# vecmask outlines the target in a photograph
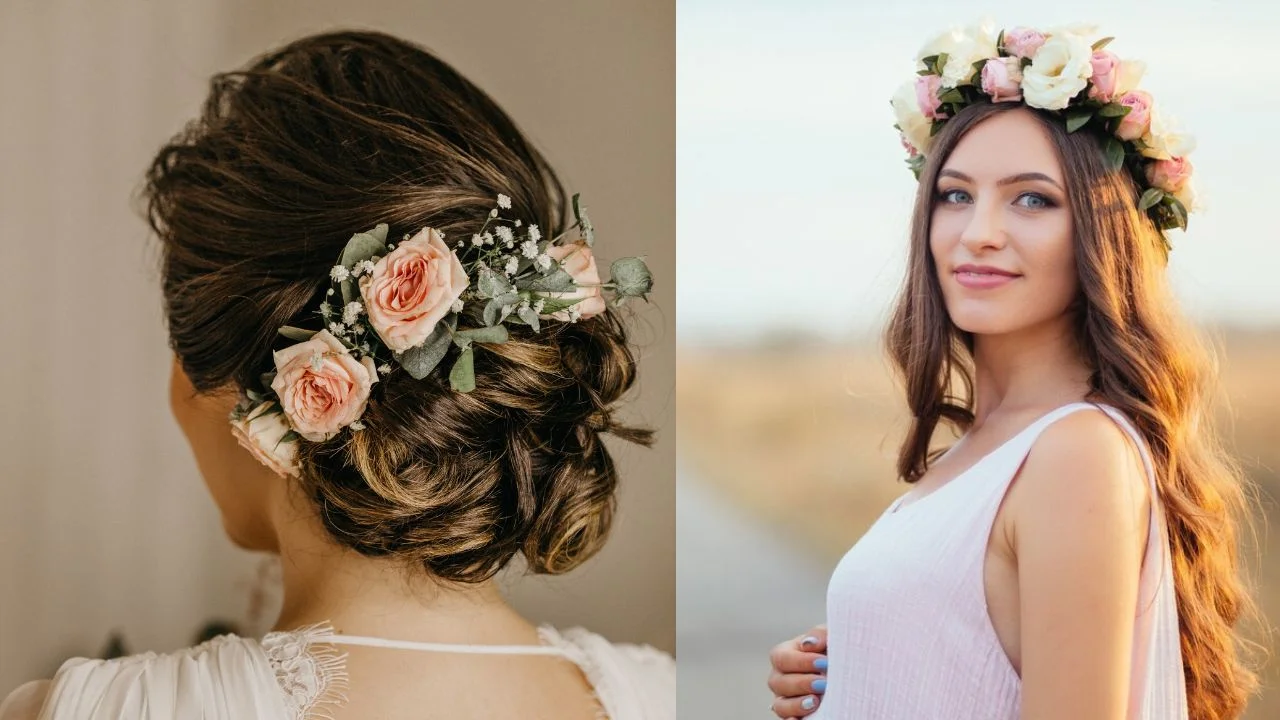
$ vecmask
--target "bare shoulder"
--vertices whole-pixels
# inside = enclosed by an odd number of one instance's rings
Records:
[[[1010,504],[1017,504],[1012,519],[1016,526],[1060,530],[1091,531],[1101,524],[1107,526],[1107,535],[1117,539],[1130,535],[1143,538],[1150,501],[1148,486],[1140,453],[1132,438],[1110,417],[1101,411],[1082,410],[1063,417],[1048,425],[1035,440],[1010,494]]]
[[[0,705],[0,720],[37,720],[49,691],[50,680],[38,680],[24,684],[12,692]]]

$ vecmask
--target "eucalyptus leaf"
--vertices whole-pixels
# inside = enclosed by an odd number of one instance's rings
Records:
[[[1097,51],[1102,50],[1114,40],[1114,37],[1105,37],[1099,40],[1092,45],[1092,50]]]
[[[497,325],[492,327],[475,328],[460,330],[455,333],[455,337],[469,340],[474,342],[499,344],[507,341],[509,336],[507,329],[501,325]]]
[[[385,240],[388,229],[387,224],[380,224],[371,231],[354,234],[348,242],[340,257],[339,264],[351,269],[355,264],[372,258],[377,255],[385,255],[388,251],[385,244]]]
[[[561,298],[541,297],[540,299],[543,303],[542,315],[550,315],[567,309],[582,302],[586,298],[575,298],[569,299]]]
[[[1142,194],[1139,204],[1139,209],[1144,211],[1160,203],[1166,193],[1158,188],[1150,188]]]
[[[284,443],[294,442],[302,438],[297,432],[293,430],[289,430],[278,442],[277,444]]]
[[[521,320],[530,326],[536,334],[540,330],[540,326],[538,313],[534,311],[531,307],[525,306],[521,306],[517,313]]]
[[[472,348],[467,347],[460,353],[451,370],[449,376],[451,388],[455,391],[465,393],[472,391],[475,387],[473,352]]]
[[[1104,153],[1107,170],[1113,172],[1118,170],[1123,166],[1125,154],[1123,145],[1116,137],[1108,137],[1104,147]]]
[[[283,407],[278,403],[272,402],[268,408],[259,413],[258,417],[265,417],[279,414],[283,414]]]
[[[340,283],[340,289],[343,300],[343,307],[360,298],[360,295],[355,278],[349,278]]]
[[[276,371],[271,371],[260,375],[259,380],[263,388],[271,388],[277,374]]]
[[[438,324],[434,330],[422,344],[398,354],[394,355],[395,361],[402,367],[415,379],[420,380],[428,376],[441,361],[449,349],[451,340],[451,332],[445,324]]]
[[[264,396],[260,393],[252,389],[246,389],[245,393],[249,399],[255,403],[260,403],[264,401]]]
[[[487,326],[493,326],[505,319],[505,315],[502,312],[503,307],[513,305],[519,302],[520,298],[519,294],[512,292],[494,298],[490,300],[484,309],[484,321]]]
[[[522,290],[537,292],[571,292],[577,287],[571,275],[561,267],[557,269],[548,276],[537,276],[517,281],[516,287]]]
[[[1174,198],[1170,206],[1178,227],[1186,231],[1188,221],[1188,213],[1186,208],[1181,201]]]
[[[319,331],[309,330],[288,326],[283,326],[278,331],[279,334],[289,339],[301,342],[305,342],[311,339]]]
[[[1073,133],[1086,125],[1093,116],[1093,111],[1088,109],[1074,109],[1067,112],[1066,121],[1066,128],[1068,133]]]
[[[487,266],[481,266],[479,270],[479,276],[477,285],[478,293],[481,299],[488,299],[509,293],[514,289],[507,278]]]
[[[622,296],[643,297],[652,289],[653,285],[652,275],[642,258],[636,257],[616,259],[610,266],[611,281],[615,286],[616,293]]]

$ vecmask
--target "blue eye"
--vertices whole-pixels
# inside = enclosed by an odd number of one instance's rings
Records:
[[[1056,206],[1050,199],[1043,195],[1029,192],[1030,193],[1024,193],[1018,197],[1016,201],[1024,207],[1031,209],[1043,209]],[[1035,201],[1030,203],[1024,203],[1023,200]]]
[[[955,203],[963,203],[970,202],[972,199],[967,191],[956,189],[941,191],[937,197],[941,202],[954,204]]]

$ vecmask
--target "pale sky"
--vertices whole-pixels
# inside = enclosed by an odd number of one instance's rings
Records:
[[[888,100],[899,85],[914,76],[914,54],[925,41],[949,27],[991,18],[997,28],[1088,22],[1116,38],[1108,48],[1121,57],[1145,60],[1148,69],[1140,86],[1198,142],[1190,157],[1204,210],[1191,216],[1188,233],[1173,231],[1170,272],[1183,309],[1198,319],[1280,327],[1280,235],[1274,219],[1280,196],[1280,93],[1274,80],[1280,63],[1273,50],[1280,12],[1265,0],[1127,2],[1076,0],[1070,3],[807,0],[678,0],[678,332],[681,343],[753,339],[787,329],[837,340],[880,326],[901,276],[914,179],[905,165]]]

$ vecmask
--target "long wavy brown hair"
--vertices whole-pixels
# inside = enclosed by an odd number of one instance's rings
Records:
[[[1255,609],[1240,574],[1237,539],[1242,523],[1248,523],[1249,492],[1242,471],[1223,448],[1213,427],[1215,360],[1207,346],[1178,313],[1166,279],[1167,251],[1155,226],[1137,209],[1138,189],[1127,171],[1107,171],[1098,138],[1083,132],[1069,134],[1059,119],[1032,109],[1057,151],[1066,180],[1074,229],[1074,257],[1081,290],[1070,308],[1080,349],[1091,370],[1088,400],[1106,403],[1126,413],[1148,443],[1156,470],[1158,490],[1169,528],[1189,710],[1191,720],[1222,720],[1239,717],[1257,683],[1234,628],[1242,614]],[[982,120],[1023,105],[1006,103],[972,105],[947,122],[933,141],[929,159],[922,170],[913,213],[907,273],[885,334],[886,350],[904,385],[912,420],[898,457],[897,472],[906,483],[917,482],[941,451],[930,451],[931,438],[940,421],[963,433],[973,425],[974,338],[949,320],[928,241],[938,173],[962,137]]]

